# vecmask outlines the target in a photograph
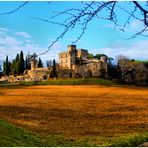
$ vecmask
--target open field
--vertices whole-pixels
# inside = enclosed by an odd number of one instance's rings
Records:
[[[72,143],[75,139],[76,140],[89,143],[88,145],[107,146],[114,145],[113,141],[117,138],[122,137],[128,138],[133,135],[134,136],[144,136],[144,140],[148,140],[148,88],[132,87],[112,87],[93,85],[81,85],[53,86],[46,85],[44,86],[19,86],[18,88],[14,87],[6,88],[8,87],[0,87],[0,118],[38,134],[42,137],[48,138],[54,135],[63,136],[67,138],[71,139]]]

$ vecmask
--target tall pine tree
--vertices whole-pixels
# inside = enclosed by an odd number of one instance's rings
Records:
[[[52,78],[56,78],[57,77],[56,68],[56,62],[54,58],[53,63],[52,70],[50,74],[51,79]]]
[[[16,61],[15,66],[16,70],[16,74],[19,75],[20,73],[20,68],[21,70],[20,65],[21,67],[20,61],[20,57],[18,53],[15,60]]]
[[[24,60],[23,51],[21,51],[20,54],[20,60],[19,58],[20,64],[20,74],[23,74],[24,72],[24,68],[25,70],[24,65]]]
[[[38,66],[39,68],[43,67],[43,63],[40,57],[39,59]]]
[[[6,61],[4,63],[4,73],[7,75],[11,74],[10,73],[10,65],[11,65],[8,59],[8,54],[6,57]]]

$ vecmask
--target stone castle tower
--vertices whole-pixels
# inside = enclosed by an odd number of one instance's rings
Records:
[[[67,51],[59,53],[59,65],[62,69],[63,68],[73,69],[76,64],[76,60],[80,59],[80,56],[83,60],[86,59],[87,59],[88,53],[88,51],[83,49],[76,49],[76,45],[70,45],[66,47],[68,48]]]
[[[77,50],[76,49],[76,45],[71,45],[67,46],[68,48],[68,59],[69,63],[68,61],[69,67],[68,65],[69,69],[72,69],[73,65],[75,65],[76,61]]]
[[[37,67],[38,69],[38,61],[36,60],[32,60],[31,63],[31,70],[36,70]]]

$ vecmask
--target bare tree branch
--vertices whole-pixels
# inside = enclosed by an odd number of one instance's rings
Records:
[[[140,9],[144,15],[144,21],[145,25],[148,25],[148,18],[147,20],[148,15],[148,11],[143,8],[137,1],[133,1],[133,2],[136,6],[136,7]]]
[[[76,38],[72,43],[76,43],[77,42],[81,39],[85,32],[90,22],[95,19],[103,19],[109,21],[114,24],[114,30],[118,29],[124,32],[128,30],[127,29],[130,24],[133,20],[137,20],[143,24],[143,28],[142,26],[137,32],[127,39],[132,39],[140,35],[147,37],[148,35],[144,33],[148,33],[148,2],[147,2],[143,3],[145,4],[144,6],[142,2],[132,1],[128,2],[129,6],[130,4],[130,9],[121,6],[119,5],[123,2],[115,1],[94,1],[86,2],[82,1],[81,3],[81,7],[79,8],[70,8],[61,12],[52,12],[52,13],[56,14],[47,19],[36,17],[31,17],[31,18],[56,25],[57,25],[63,29],[61,33],[57,37],[49,46],[47,50],[39,55],[42,55],[48,52],[53,45],[59,40],[64,37],[66,33],[79,26],[80,30],[79,34]],[[14,13],[26,5],[30,1],[26,1],[21,5],[17,8],[11,11],[3,13],[0,14],[1,15],[11,14]],[[124,12],[127,16],[125,20],[125,16],[123,21],[121,21],[121,12]],[[56,21],[58,20],[57,18],[59,17],[63,17],[63,20],[60,22]],[[48,4],[52,3],[49,0]]]
[[[28,1],[25,2],[21,5],[20,6],[13,10],[8,12],[2,13],[0,15],[6,15],[15,13],[17,11],[23,7],[28,3],[30,2]]]
[[[61,23],[55,22],[50,21],[46,19],[42,19],[37,17],[31,17],[31,18],[42,21],[49,23],[59,25],[57,26],[61,26],[68,27],[66,25]]]

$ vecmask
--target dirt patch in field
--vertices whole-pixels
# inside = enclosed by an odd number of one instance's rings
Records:
[[[32,86],[23,88],[15,89],[10,89],[4,88],[0,90],[0,117],[11,122],[19,125],[33,131],[38,132],[41,134],[62,134],[62,135],[75,137],[80,136],[108,136],[117,135],[123,133],[132,133],[137,132],[148,131],[148,89],[144,88],[138,88],[118,87],[94,86],[88,85],[90,86]]]

